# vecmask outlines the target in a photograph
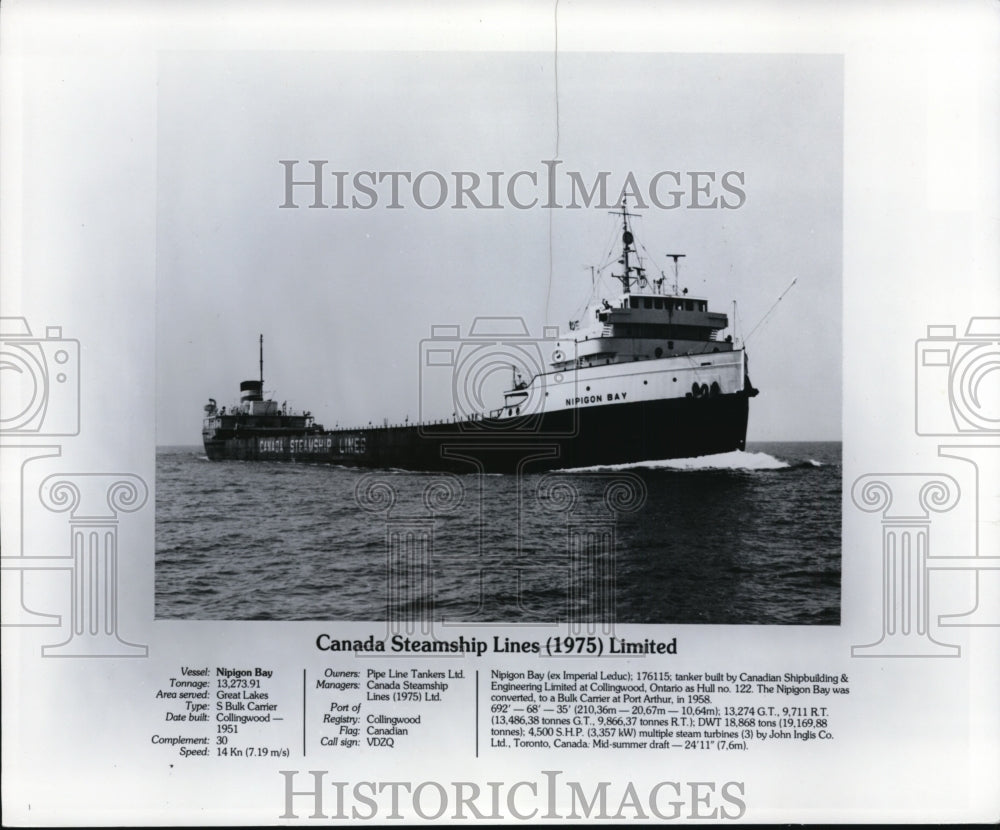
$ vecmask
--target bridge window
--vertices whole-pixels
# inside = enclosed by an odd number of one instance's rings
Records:
[[[652,308],[652,302],[651,298],[644,298],[643,303],[644,309],[648,309]]]
[[[693,305],[693,301],[691,300],[686,300],[685,303],[685,310],[691,311],[694,310]]]
[[[636,310],[639,306],[638,298],[634,297],[630,297],[630,307]]]
[[[662,298],[654,298],[654,305],[655,309],[662,310],[663,308],[663,302]]]

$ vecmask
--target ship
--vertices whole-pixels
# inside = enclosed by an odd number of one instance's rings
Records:
[[[260,338],[259,378],[241,382],[239,403],[220,409],[214,398],[204,407],[203,442],[209,460],[270,461],[465,473],[526,473],[703,456],[745,449],[750,399],[759,393],[750,380],[746,350],[729,333],[729,315],[708,309],[708,301],[679,288],[679,254],[666,254],[673,262],[673,281],[663,272],[651,279],[638,249],[629,212],[624,203],[614,213],[621,221],[620,273],[610,274],[622,287],[619,295],[593,300],[579,319],[534,340],[519,318],[476,318],[464,337],[458,327],[432,327],[432,336],[421,344],[421,373],[450,376],[456,412],[449,418],[326,430],[309,411],[295,411],[264,396],[263,334]],[[492,366],[512,355],[509,386],[485,412],[470,403],[478,398],[462,391],[483,366]]]

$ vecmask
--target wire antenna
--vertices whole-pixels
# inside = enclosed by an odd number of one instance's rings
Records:
[[[797,282],[797,276],[786,289],[782,293],[775,302],[765,314],[744,338],[744,345],[754,333],[767,319],[775,309],[783,298]]]

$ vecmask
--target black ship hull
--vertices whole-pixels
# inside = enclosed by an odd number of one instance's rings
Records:
[[[700,456],[744,449],[748,417],[748,392],[700,397],[686,397],[565,409],[517,419],[491,419],[335,430],[289,430],[251,426],[205,432],[204,449],[210,460],[273,461],[430,471],[506,473],[529,472]]]

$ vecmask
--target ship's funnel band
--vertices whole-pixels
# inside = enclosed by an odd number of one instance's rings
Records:
[[[247,380],[240,383],[241,401],[258,401],[263,400],[263,396],[262,391],[263,385],[261,381],[253,380]]]

